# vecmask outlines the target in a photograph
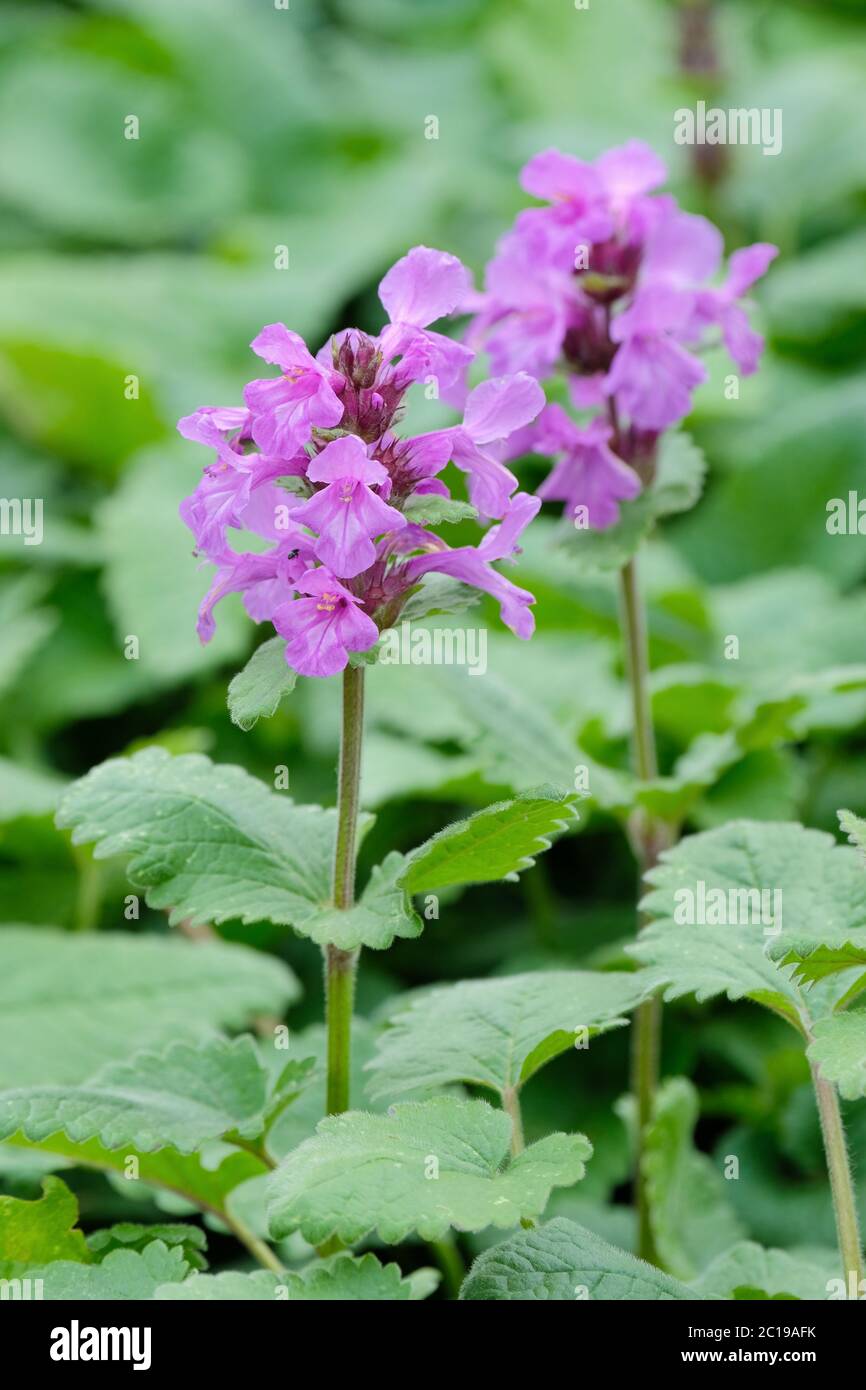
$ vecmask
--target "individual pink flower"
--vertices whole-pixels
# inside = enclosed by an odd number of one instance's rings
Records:
[[[260,448],[275,456],[290,458],[310,440],[314,428],[327,429],[339,424],[343,415],[343,405],[335,388],[341,382],[336,373],[326,371],[312,356],[300,336],[278,323],[267,326],[251,343],[253,350],[266,361],[279,366],[283,373],[281,377],[255,380],[246,387],[244,397],[252,418],[251,430],[253,439]]]
[[[500,524],[490,528],[478,547],[449,548],[443,541],[429,533],[419,533],[412,537],[413,543],[426,545],[427,552],[409,560],[406,566],[406,578],[411,584],[432,571],[446,574],[492,595],[499,602],[502,621],[524,640],[532,636],[535,625],[531,607],[536,602],[532,594],[517,586],[493,568],[494,562],[510,558],[517,552],[520,535],[539,510],[541,500],[526,493],[520,493],[510,500],[508,509]]]
[[[550,405],[545,411],[539,424],[535,447],[541,452],[554,456],[557,460],[553,469],[538,491],[539,499],[565,502],[565,514],[577,522],[580,518],[578,508],[585,508],[588,527],[597,530],[607,529],[619,520],[619,504],[638,495],[641,489],[639,476],[610,449],[612,430],[601,417],[580,428],[559,405]]]
[[[525,372],[513,376],[489,379],[476,387],[469,395],[466,403],[463,424],[427,437],[428,441],[448,441],[451,461],[467,475],[470,500],[482,516],[501,518],[508,508],[510,496],[518,486],[517,479],[497,456],[511,436],[536,418],[545,403],[544,393],[536,381]]]
[[[429,325],[453,313],[467,298],[471,289],[471,276],[456,257],[419,245],[393,266],[379,285],[379,297],[391,322],[376,339],[384,362],[401,359],[393,369],[394,379],[403,387],[429,376],[435,377],[441,391],[450,387],[465,370],[474,354],[462,344],[430,330]]]
[[[287,638],[286,659],[290,666],[303,675],[321,677],[333,676],[346,666],[349,652],[365,651],[377,641],[379,632],[375,622],[363,611],[361,600],[345,587],[324,566],[307,570],[294,585],[301,597],[281,605],[273,612],[272,620],[278,633]]]
[[[307,470],[308,480],[326,485],[292,513],[292,520],[319,533],[315,548],[316,557],[335,574],[344,578],[353,578],[371,565],[376,555],[372,537],[406,526],[406,520],[402,513],[387,504],[373,491],[373,486],[388,483],[388,472],[381,464],[369,458],[364,444],[356,436],[346,436],[327,445],[319,455],[311,461]]]

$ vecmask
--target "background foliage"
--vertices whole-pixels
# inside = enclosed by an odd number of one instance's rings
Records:
[[[825,505],[866,478],[866,231],[866,25],[856,0],[730,0],[715,7],[718,74],[683,71],[683,6],[672,0],[596,0],[583,12],[564,0],[293,0],[287,12],[260,0],[105,0],[3,6],[0,30],[0,496],[44,498],[44,544],[0,535],[0,920],[43,929],[46,956],[55,950],[52,928],[169,936],[162,914],[126,920],[123,864],[97,862],[51,819],[62,785],[104,759],[153,743],[242,765],[272,785],[276,766],[287,765],[294,798],[332,804],[337,731],[337,688],[302,681],[276,714],[244,733],[227,719],[225,687],[259,640],[240,610],[224,603],[217,641],[200,649],[193,614],[205,584],[176,511],[205,458],[175,438],[174,420],[203,403],[234,403],[254,364],[246,345],[263,324],[279,318],[317,343],[346,321],[378,327],[377,282],[393,260],[418,241],[458,253],[477,272],[523,200],[515,177],[523,159],[550,142],[585,156],[639,134],[669,159],[676,193],[720,222],[731,245],[770,238],[783,250],[760,296],[769,349],[762,371],[730,402],[715,371],[688,425],[710,463],[703,501],[648,544],[642,571],[650,595],[654,701],[664,778],[654,794],[694,829],[736,818],[791,819],[834,831],[838,805],[866,814],[866,694],[834,688],[820,673],[864,660],[863,537],[828,535]],[[570,786],[575,764],[590,766],[592,797],[571,833],[517,883],[442,894],[442,918],[383,957],[365,953],[358,1004],[370,1018],[403,989],[540,968],[616,965],[633,930],[634,868],[621,827],[629,749],[613,576],[585,575],[552,544],[553,518],[533,527],[516,576],[538,595],[539,636],[524,649],[488,613],[491,675],[470,681],[443,667],[373,669],[363,798],[378,817],[363,846],[361,870],[475,808],[544,780]],[[831,1244],[833,1226],[805,1060],[783,1026],[749,1004],[681,1000],[666,1013],[665,1070],[693,1078],[698,1097],[671,1095],[674,1137],[718,1206],[713,1238],[676,1252],[679,1269],[692,1276],[739,1235],[782,1247]],[[624,1086],[627,1030],[616,1029],[543,1071],[526,1099],[527,1138],[556,1129],[585,1131],[597,1150],[579,1189],[555,1192],[549,1209],[629,1247],[627,1129],[613,1107]],[[721,179],[709,187],[672,137],[674,109],[696,101],[784,109],[783,154],[732,148]],[[274,925],[224,922],[215,930],[289,962],[305,989],[289,1018],[299,1029],[322,1014],[317,951]],[[67,1175],[80,1200],[83,1227],[160,1215],[149,1198],[134,1204],[119,1183],[76,1169]],[[162,1015],[139,1004],[116,1019],[97,1050],[114,1058],[177,1033],[188,987]],[[286,1002],[280,982],[249,979],[250,998],[216,1004],[205,1022],[240,1023],[247,1008]],[[32,1060],[44,1032],[38,1018],[4,1036],[3,1071],[23,1045],[34,1082],[64,1080]],[[0,1146],[2,1191],[37,1197],[40,1168]],[[741,1179],[717,1189],[706,1171],[739,1154]],[[299,1143],[316,1108],[305,1100],[285,1115]],[[847,1116],[855,1154],[866,1141],[861,1107]],[[140,117],[141,139],[122,138],[126,115]],[[420,427],[448,416],[421,402]],[[739,637],[739,661],[724,659],[727,635]],[[140,377],[140,399],[124,398],[128,374]],[[289,247],[290,269],[273,268],[277,246]],[[139,637],[140,659],[124,658],[126,636]],[[429,115],[440,119],[439,140],[424,139]]]

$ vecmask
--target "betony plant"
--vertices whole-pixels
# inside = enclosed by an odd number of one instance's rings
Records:
[[[531,451],[553,459],[555,465],[537,492],[544,501],[560,502],[578,541],[589,532],[603,538],[598,547],[619,569],[625,664],[631,694],[634,771],[644,784],[657,779],[658,767],[648,685],[649,665],[645,610],[637,575],[637,547],[654,516],[683,506],[683,501],[666,502],[665,452],[672,433],[690,411],[694,390],[709,377],[699,354],[720,337],[741,376],[755,372],[763,346],[740,301],[778,252],[764,242],[734,252],[722,283],[711,283],[722,265],[723,236],[708,219],[683,211],[672,196],[655,192],[668,176],[664,162],[647,146],[636,139],[589,162],[551,149],[534,156],[521,172],[523,189],[543,204],[521,212],[487,267],[484,291],[477,297],[468,342],[486,349],[494,372],[525,371],[548,383],[563,378],[574,410],[586,413],[579,424],[561,403],[552,403],[506,447],[506,455]],[[632,1090],[637,1102],[636,1202],[639,1222],[638,1250],[646,1259],[654,1256],[641,1153],[642,1137],[650,1121],[659,1068],[661,1013],[657,997],[640,1008],[634,1028]],[[630,836],[642,878],[673,836],[670,824],[640,809],[631,817]],[[687,477],[675,479],[693,501],[701,484]],[[694,470],[694,454],[679,466]]]
[[[474,307],[473,344],[501,334],[519,347],[519,325],[475,296],[455,258],[417,247],[384,278],[381,298],[391,321],[381,334],[338,333],[315,358],[287,327],[272,324],[253,344],[281,373],[248,385],[243,407],[199,410],[181,422],[181,433],[217,451],[181,511],[214,578],[198,617],[203,640],[214,632],[213,608],[226,593],[242,592],[249,616],[274,628],[227,691],[231,718],[244,730],[273,713],[301,675],[315,682],[342,674],[343,714],[336,809],[300,805],[240,769],[154,746],[96,767],[64,794],[57,821],[98,856],[124,855],[130,879],[175,926],[268,923],[291,928],[324,952],[327,1028],[287,1059],[288,1031],[275,1021],[299,994],[284,963],[239,946],[98,939],[96,952],[51,940],[55,971],[86,997],[124,979],[140,1037],[154,996],[177,1035],[106,1063],[97,1018],[62,1076],[0,1093],[0,1138],[179,1196],[230,1230],[263,1269],[203,1275],[202,1232],[182,1223],[120,1226],[82,1238],[74,1195],[52,1174],[36,1203],[2,1198],[0,1216],[20,1233],[28,1276],[45,1280],[50,1296],[192,1299],[406,1299],[430,1293],[436,1277],[345,1250],[375,1232],[388,1245],[414,1234],[435,1248],[451,1294],[473,1298],[735,1299],[744,1287],[765,1296],[859,1297],[863,1262],[839,1099],[866,1094],[864,1012],[850,1007],[865,985],[866,876],[854,851],[795,825],[733,824],[671,845],[675,823],[654,811],[645,639],[635,583],[624,585],[639,759],[631,828],[648,888],[633,970],[546,969],[455,983],[394,1001],[378,1034],[352,1015],[358,953],[419,935],[438,892],[514,878],[578,819],[574,796],[546,786],[476,812],[408,852],[391,851],[356,892],[356,848],[371,819],[360,809],[364,672],[377,661],[380,634],[398,618],[452,611],[476,588],[497,599],[504,622],[524,639],[533,632],[532,595],[497,572],[542,502],[521,492],[503,458],[543,439],[568,439],[549,484],[633,575],[632,549],[660,510],[670,433],[689,397],[674,383],[668,421],[647,425],[637,385],[630,396],[612,366],[628,334],[614,325],[634,310],[636,381],[649,364],[696,374],[672,328],[648,331],[643,288],[690,334],[717,322],[749,368],[759,352],[730,287],[652,284],[654,218],[688,265],[690,241],[717,244],[708,231],[632,185],[650,156],[635,146],[605,161],[599,206],[582,210],[622,273],[616,285],[566,283],[555,333],[580,312],[606,329],[611,360],[602,379],[570,385],[601,397],[586,426],[549,406],[532,372],[508,370],[467,392],[461,425],[409,438],[397,430],[408,387],[433,381],[454,400],[475,350],[430,331],[430,323],[458,308]],[[709,1159],[691,1147],[698,1099],[685,1077],[653,1089],[658,992],[753,999],[794,1026],[808,1058],[820,1112],[845,1279],[829,1278],[826,1252],[794,1257],[745,1242]],[[644,1246],[665,1268],[664,1274],[564,1217],[536,1225],[554,1189],[578,1183],[593,1149],[583,1134],[555,1133],[524,1143],[522,1091],[546,1063],[625,1023],[636,1010]],[[768,886],[785,898],[785,924],[726,915],[723,933],[704,908],[709,895],[762,906]],[[520,1229],[484,1253],[466,1279],[452,1232]],[[479,515],[489,524],[478,545],[448,547],[436,527]],[[351,1066],[353,1034],[376,1046],[366,1064],[370,1109],[361,1109]],[[317,1252],[299,1272],[283,1268],[296,1252],[279,1243],[300,1234]],[[470,504],[453,498],[440,475],[451,462],[466,473]],[[636,225],[648,237],[630,257],[606,246]],[[772,249],[754,250],[732,275],[739,289]],[[710,1210],[716,1259],[696,1262]],[[558,238],[578,214],[558,205],[548,212]],[[682,890],[700,907],[690,926],[679,920]],[[218,1037],[253,1017],[262,1036]],[[862,844],[864,826],[846,816],[845,828]],[[832,680],[863,682],[857,670]]]
[[[254,352],[280,368],[280,375],[251,382],[244,391],[245,407],[199,410],[178,424],[183,436],[215,447],[217,457],[181,510],[203,560],[216,566],[216,576],[199,613],[199,634],[207,642],[214,630],[212,608],[227,593],[241,591],[251,617],[270,622],[285,642],[285,660],[294,672],[323,679],[343,671],[342,722],[332,900],[338,913],[354,907],[364,699],[364,668],[349,657],[373,649],[382,630],[391,628],[426,575],[437,572],[496,596],[505,622],[524,640],[533,633],[532,596],[493,569],[493,562],[513,555],[521,532],[540,506],[539,500],[516,492],[517,480],[495,456],[515,431],[530,424],[545,403],[534,378],[520,372],[484,382],[469,395],[462,426],[405,439],[395,431],[410,386],[423,380],[446,392],[475,355],[463,345],[430,330],[429,325],[453,311],[468,295],[469,275],[456,257],[418,246],[387,272],[379,291],[389,322],[378,337],[346,328],[313,357],[300,337],[282,324],[270,324],[252,343]],[[325,946],[328,1042],[328,1112],[337,1114],[348,1107],[352,1004],[357,953],[330,942]],[[499,521],[476,547],[451,548],[424,523],[464,513],[439,475],[451,460],[467,473],[471,502]],[[271,544],[264,551],[235,551],[226,536],[231,528],[253,533]]]

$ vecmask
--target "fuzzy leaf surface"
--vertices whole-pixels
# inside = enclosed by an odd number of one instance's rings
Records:
[[[377,1046],[377,1055],[367,1068],[373,1075],[367,1090],[374,1099],[416,1089],[465,1082],[485,1086],[498,1093],[527,1081],[543,1064],[576,1044],[579,1029],[591,1035],[626,1023],[626,1014],[644,997],[645,985],[638,975],[623,972],[541,971],[487,980],[467,981],[429,991],[395,1014]]]
[[[227,699],[230,716],[233,722],[245,731],[250,730],[260,718],[268,718],[275,714],[283,698],[293,690],[297,681],[297,674],[288,664],[285,657],[286,639],[275,637],[265,642],[255,651],[241,671],[234,676],[228,687]]]
[[[194,1043],[178,1041],[158,1052],[140,1052],[127,1061],[109,1063],[90,1080],[76,1087],[36,1087],[0,1092],[0,1139],[20,1131],[36,1143],[61,1130],[76,1144],[95,1139],[109,1149],[130,1148],[149,1153],[169,1146],[184,1154],[192,1153],[206,1142],[236,1130],[243,1138],[253,1139],[263,1130],[268,1080],[251,1036],[245,1035],[230,1042],[217,1037]]]
[[[650,1301],[693,1300],[703,1296],[624,1250],[618,1248],[566,1218],[557,1218],[532,1230],[522,1230],[484,1252],[475,1262],[461,1290],[460,1300],[509,1301],[575,1301],[576,1297],[607,1301]]]
[[[516,874],[534,864],[536,855],[549,849],[552,837],[561,833],[578,820],[578,814],[573,800],[550,788],[542,788],[537,792],[524,794],[511,801],[498,803],[444,829],[410,854],[402,882],[410,893],[421,893],[449,886],[496,881]]]
[[[450,1227],[476,1232],[487,1226],[505,1227],[541,1213],[554,1186],[570,1186],[583,1176],[592,1147],[583,1135],[552,1134],[526,1149],[504,1167],[511,1140],[511,1118],[483,1101],[438,1097],[428,1101],[395,1105],[386,1116],[354,1111],[324,1119],[315,1134],[286,1157],[271,1178],[268,1205],[272,1235],[279,1239],[297,1229],[313,1244],[320,1244],[334,1235],[349,1245],[375,1229],[386,1243],[397,1243],[414,1230],[425,1240],[440,1239]],[[434,1159],[439,1177],[429,1177]]]

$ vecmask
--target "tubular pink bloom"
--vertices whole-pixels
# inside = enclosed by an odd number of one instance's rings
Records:
[[[664,183],[667,177],[667,168],[663,160],[646,143],[635,139],[602,154],[595,162],[594,166],[601,179],[607,194],[615,208],[621,208],[633,200],[650,192]]]
[[[248,434],[251,419],[249,410],[243,407],[236,408],[204,407],[179,420],[177,426],[178,432],[185,438],[214,448],[221,462],[230,465],[234,464],[238,455],[242,454],[242,448],[236,447]],[[228,435],[234,435],[233,441],[228,439]]]
[[[271,614],[270,604],[276,591],[284,594],[294,579],[303,569],[306,562],[296,550],[289,550],[290,542],[263,555],[231,553],[218,567],[210,588],[200,607],[197,627],[198,635],[203,643],[210,641],[215,631],[213,609],[220,600],[232,592],[243,592],[245,605],[251,617],[258,621]]]
[[[704,322],[717,322],[721,327],[724,341],[730,356],[744,375],[751,375],[756,371],[764,345],[764,338],[751,328],[746,312],[737,302],[765,272],[778,253],[778,248],[768,243],[757,243],[734,252],[730,259],[728,278],[719,290],[707,290],[699,297],[698,314]]]
[[[405,525],[406,520],[402,513],[388,506],[370,487],[388,482],[387,470],[369,457],[363,443],[354,435],[331,442],[310,464],[307,475],[311,480],[327,484],[293,512],[293,520],[319,533],[315,548],[316,557],[338,576],[352,578],[371,566],[376,556],[372,538]]]
[[[379,297],[392,323],[400,323],[425,328],[438,319],[449,316],[470,292],[471,280],[468,272],[456,256],[421,246],[416,246],[387,272],[379,286]]]
[[[434,571],[447,574],[492,595],[499,603],[502,620],[519,638],[528,639],[535,630],[534,617],[530,610],[535,601],[533,594],[515,585],[491,567],[494,561],[510,558],[517,550],[519,537],[538,511],[541,504],[539,498],[520,493],[511,500],[508,510],[500,525],[491,528],[478,547],[449,548],[431,533],[416,528],[412,541],[415,545],[426,544],[429,553],[409,559],[406,568],[406,579],[413,584],[425,574]]]
[[[306,570],[295,586],[301,597],[285,603],[273,613],[272,620],[278,633],[287,638],[286,659],[289,665],[303,675],[315,677],[328,677],[344,669],[350,652],[367,650],[377,641],[379,634],[376,624],[361,608],[361,601],[347,589],[324,567]]]
[[[379,296],[391,322],[377,340],[384,360],[388,362],[399,356],[402,360],[394,370],[394,378],[403,388],[428,376],[436,377],[442,390],[452,387],[475,355],[462,344],[428,329],[430,324],[452,313],[470,297],[472,290],[470,274],[455,256],[418,245],[391,268],[380,283]]]
[[[180,515],[195,537],[196,552],[216,562],[230,551],[226,536],[227,528],[251,531],[270,539],[282,539],[293,529],[286,516],[300,500],[274,485],[275,478],[304,472],[308,461],[305,455],[302,466],[297,459],[284,462],[256,454],[246,456],[229,451],[220,451],[220,461],[206,468],[194,492],[181,504]]]
[[[548,406],[539,424],[537,446],[540,451],[559,457],[551,473],[538,490],[539,499],[564,501],[566,515],[576,519],[578,507],[585,507],[589,526],[596,530],[605,530],[619,521],[619,502],[636,497],[642,488],[637,474],[610,449],[611,430],[600,417],[583,428],[578,427],[560,406]]]
[[[580,202],[587,204],[602,197],[603,189],[601,178],[592,165],[576,157],[552,148],[535,155],[521,170],[520,181],[524,190],[534,197],[551,202]]]
[[[425,437],[429,442],[449,441],[451,461],[467,475],[470,499],[482,516],[501,518],[508,509],[510,496],[518,486],[517,480],[497,454],[506,450],[509,438],[536,418],[546,402],[543,391],[533,378],[523,372],[516,375],[492,379],[482,383],[468,395],[463,425]]]
[[[254,351],[265,360],[279,366],[284,374],[280,377],[254,380],[245,389],[244,398],[253,418],[251,430],[255,444],[269,453],[290,458],[309,441],[314,428],[332,428],[341,422],[344,407],[334,388],[340,382],[335,373],[327,371],[309,352],[301,338],[282,324],[273,324],[265,327],[251,344]]]
[[[490,379],[479,384],[469,395],[465,408],[463,428],[475,444],[482,445],[505,440],[512,434],[534,420],[545,405],[544,392],[535,379],[524,372],[511,376]]]
[[[709,374],[703,364],[684,349],[669,335],[636,334],[625,341],[619,349],[606,379],[606,391],[616,399],[618,406],[634,425],[643,430],[662,431],[678,423],[690,412],[692,391],[706,380]]]

